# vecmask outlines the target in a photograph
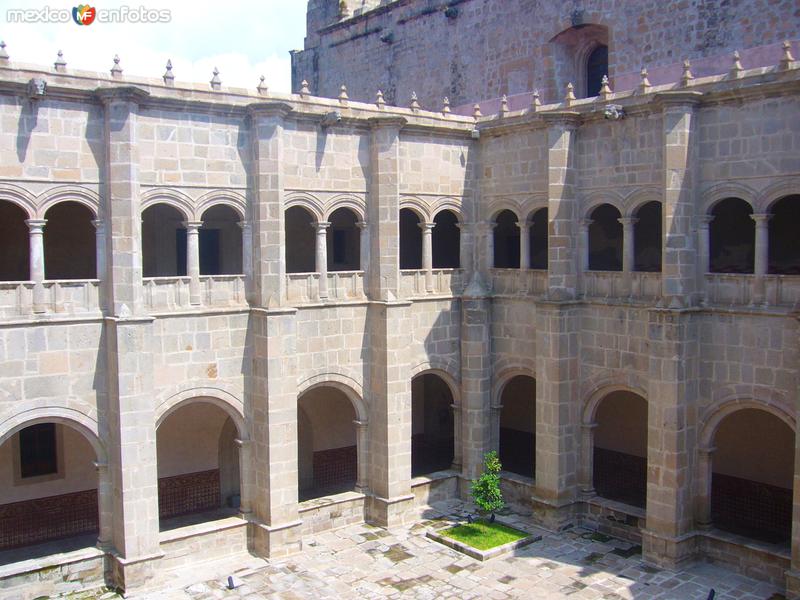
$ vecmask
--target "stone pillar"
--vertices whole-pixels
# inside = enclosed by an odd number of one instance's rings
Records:
[[[708,304],[708,288],[706,280],[706,274],[710,272],[710,245],[709,226],[714,217],[710,215],[700,215],[697,220],[698,265],[699,271],[697,275],[698,289],[702,291],[701,300],[702,305]]]
[[[648,431],[646,527],[642,533],[643,558],[648,562],[664,568],[678,568],[695,555],[695,541],[692,535],[695,522],[691,470],[693,462],[696,424],[696,402],[698,390],[697,324],[692,318],[692,312],[668,309],[655,309],[650,311],[648,329],[650,352],[647,398],[648,404]]]
[[[768,226],[769,220],[772,215],[768,214],[754,214],[750,216],[755,222],[755,243],[754,270],[755,276],[753,281],[752,298],[752,304],[761,305],[766,303],[765,288],[765,282],[764,278],[768,270],[769,233]]]
[[[107,463],[96,462],[95,465],[98,481],[97,493],[99,514],[99,523],[98,546],[102,549],[109,551],[112,549],[113,526],[112,498],[113,492],[112,485]]]
[[[360,231],[360,239],[359,248],[360,252],[359,263],[359,268],[362,272],[367,270],[370,262],[370,252],[369,229],[366,221],[357,221],[356,225]]]
[[[549,529],[560,529],[572,522],[578,486],[578,453],[580,438],[580,415],[581,407],[578,380],[578,339],[580,328],[579,308],[573,301],[561,302],[539,301],[536,310],[536,410],[537,414],[536,433],[536,460],[535,489],[533,501],[535,519]]]
[[[527,270],[531,268],[530,261],[530,224],[525,220],[517,222],[517,225],[520,230],[520,270]]]
[[[590,253],[589,236],[589,227],[594,221],[590,219],[581,219],[579,223],[579,241],[580,255],[579,266],[581,274],[589,269],[590,262],[589,257]]]
[[[598,425],[597,423],[583,423],[581,426],[581,460],[578,474],[579,480],[579,490],[583,499],[588,499],[596,495],[596,493],[593,482],[594,439],[594,431]]]
[[[202,221],[186,221],[183,224],[186,229],[187,251],[186,257],[187,263],[186,268],[187,274],[190,279],[189,289],[190,293],[190,305],[198,305],[201,303],[200,280],[199,247],[199,229],[202,225]]]
[[[453,412],[454,431],[453,450],[453,461],[450,468],[455,471],[461,472],[462,467],[462,444],[461,440],[462,436],[462,420],[461,407],[460,403],[455,403],[450,406]]]
[[[96,230],[96,278],[103,282],[107,279],[106,268],[106,238],[105,221],[101,219],[93,220],[92,223]]]
[[[29,243],[30,279],[34,282],[33,297],[33,311],[36,313],[42,313],[46,311],[46,304],[45,291],[43,284],[45,277],[44,251],[43,240],[43,232],[47,221],[43,219],[30,219],[25,221],[29,229]]]
[[[662,293],[665,303],[672,308],[695,305],[699,300],[696,284],[696,250],[692,233],[692,229],[695,218],[695,188],[698,178],[695,171],[698,167],[697,153],[695,108],[702,93],[695,91],[684,90],[659,93],[656,98],[663,106],[663,149],[664,212],[662,258]]]
[[[484,255],[478,257],[478,269],[484,277],[486,281],[489,281],[491,271],[494,267],[495,262],[494,251],[494,230],[497,225],[494,221],[477,223],[479,240],[483,241],[479,243],[479,247],[484,247],[485,251]]]
[[[696,484],[695,521],[696,528],[706,530],[712,528],[711,509],[712,477],[713,469],[713,454],[716,449],[712,447],[698,448],[697,457],[698,462],[696,471],[698,475],[698,480]]]
[[[316,235],[316,246],[315,250],[316,270],[319,275],[319,295],[320,299],[328,299],[328,293],[327,244],[327,230],[330,228],[331,222],[317,222],[311,225],[315,229]]]
[[[634,226],[639,219],[629,217],[617,219],[623,226],[623,296],[630,296],[632,291],[632,276],[631,274],[634,270],[635,255]]]
[[[245,277],[245,286],[247,291],[246,295],[249,299],[253,275],[253,270],[252,251],[253,247],[252,230],[250,223],[246,221],[240,221],[238,224],[242,231],[242,273]]]
[[[422,230],[422,267],[425,272],[425,286],[426,292],[430,293],[434,292],[433,277],[432,236],[432,231],[436,223],[420,223],[419,226]]]
[[[239,512],[249,518],[249,514],[252,512],[254,481],[255,474],[253,468],[252,441],[248,439],[242,439],[236,438],[234,442],[238,448],[239,454],[240,484],[240,501]]]
[[[576,298],[578,294],[579,274],[580,264],[577,243],[576,226],[578,222],[578,201],[575,189],[574,158],[575,132],[580,123],[580,114],[568,111],[554,113],[542,113],[548,125],[547,134],[547,177],[549,234],[548,239],[548,288],[546,296],[553,300],[567,300]]]
[[[357,470],[356,491],[367,494],[369,491],[368,485],[369,469],[369,440],[368,421],[355,420],[357,439]]]
[[[149,95],[138,87],[101,89],[97,93],[104,106],[105,116],[106,170],[105,174],[106,292],[108,317],[104,321],[107,385],[107,408],[101,412],[101,429],[107,431],[109,480],[112,490],[112,522],[111,541],[113,548],[110,570],[113,583],[127,592],[146,586],[155,574],[155,561],[162,556],[159,545],[159,523],[155,410],[153,386],[153,322],[145,313],[142,288],[141,219],[137,126],[139,103]]]

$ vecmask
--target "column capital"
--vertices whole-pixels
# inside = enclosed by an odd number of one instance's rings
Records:
[[[638,218],[630,217],[624,217],[617,219],[619,223],[623,225],[623,227],[630,227],[636,224],[639,220]]]
[[[705,456],[709,456],[713,454],[717,449],[716,447],[702,447],[697,450],[698,454]]]
[[[319,222],[312,223],[311,226],[313,228],[319,233],[324,233],[331,225],[331,223],[326,221],[317,221]]]
[[[185,221],[181,223],[187,230],[187,232],[196,232],[203,225],[203,221]]]
[[[102,219],[96,219],[91,221],[93,226],[94,226],[98,233],[100,233],[104,232],[105,228],[105,221]]]
[[[32,234],[42,233],[47,221],[46,219],[29,219],[24,221]]]
[[[364,220],[360,220],[355,222],[356,227],[362,230],[366,229],[368,227],[368,223]]]
[[[531,224],[529,220],[528,219],[524,219],[516,222],[516,226],[522,231],[526,231],[530,228]]]
[[[248,439],[243,439],[237,438],[233,440],[235,445],[240,448],[247,448],[252,444],[252,440]]]
[[[593,220],[588,218],[584,218],[579,221],[579,224],[581,228],[586,229],[594,222]]]
[[[582,423],[580,428],[584,431],[590,431],[598,427],[598,423],[594,422],[590,423]]]
[[[238,221],[237,224],[243,231],[248,229],[252,226],[250,222],[246,220],[241,220],[243,221]]]
[[[713,221],[715,217],[713,215],[706,214],[700,215],[697,219],[698,226],[701,228],[708,228],[709,224]]]
[[[769,221],[773,215],[769,213],[755,213],[750,215],[751,219],[756,222],[756,227],[766,227]]]
[[[497,225],[497,221],[491,220],[493,221],[485,221],[477,223],[478,230],[481,232],[491,232]]]
[[[430,222],[424,222],[422,223],[418,223],[418,228],[422,229],[423,233],[428,233],[432,231],[432,230],[436,225],[436,223]]]
[[[357,420],[353,420],[353,424],[359,429],[363,429],[367,428],[368,424],[368,420],[361,420],[355,419]]]

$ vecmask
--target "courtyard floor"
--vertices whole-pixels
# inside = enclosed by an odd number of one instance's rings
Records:
[[[183,580],[179,587],[137,596],[155,600],[269,599],[416,598],[502,599],[506,598],[596,600],[645,599],[706,600],[711,589],[716,589],[716,599],[773,600],[784,598],[775,587],[746,577],[726,568],[709,564],[699,564],[680,572],[655,569],[642,564],[640,547],[578,528],[554,534],[531,527],[524,518],[513,514],[503,517],[504,521],[543,536],[542,540],[506,556],[481,563],[426,538],[425,533],[428,528],[441,525],[440,519],[464,519],[464,504],[452,502],[426,511],[424,520],[413,525],[386,530],[366,525],[358,525],[319,534],[305,541],[303,553],[289,558],[230,571],[240,585],[236,590],[226,590],[224,577],[190,584]]]

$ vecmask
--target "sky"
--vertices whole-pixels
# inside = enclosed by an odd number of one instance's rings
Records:
[[[232,0],[212,2],[205,0],[162,0],[158,3],[151,0],[104,0],[90,5],[99,10],[123,7],[169,10],[169,23],[109,23],[96,20],[90,25],[78,25],[71,19],[66,23],[10,23],[8,11],[16,9],[66,9],[70,12],[79,3],[66,0],[0,0],[0,40],[5,41],[10,60],[52,66],[60,49],[69,68],[91,71],[110,71],[115,53],[119,56],[124,74],[152,77],[163,76],[167,60],[171,59],[176,83],[185,82],[204,83],[210,81],[215,66],[219,69],[223,86],[255,88],[262,74],[270,90],[289,92],[291,86],[290,49],[302,49],[305,32],[306,0]]]

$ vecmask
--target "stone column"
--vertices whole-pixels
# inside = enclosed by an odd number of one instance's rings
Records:
[[[363,272],[367,270],[370,262],[370,254],[369,229],[366,221],[357,221],[356,225],[360,231],[359,250],[360,250],[359,265],[359,270]]]
[[[453,412],[454,432],[454,441],[453,439],[454,448],[453,461],[450,468],[455,471],[460,472],[462,468],[462,444],[461,440],[462,436],[462,420],[461,407],[460,403],[455,403],[450,406]]]
[[[251,296],[253,273],[253,268],[252,253],[253,249],[252,228],[249,222],[241,220],[238,224],[242,231],[242,271],[245,278],[245,297],[249,300]]]
[[[695,188],[698,178],[696,171],[698,167],[697,153],[695,108],[702,93],[695,91],[683,90],[659,93],[655,98],[662,103],[663,117],[663,181],[664,213],[662,257],[662,293],[665,303],[672,308],[694,305],[700,300],[696,285],[696,250],[692,233],[692,229],[695,218]]]
[[[578,222],[578,201],[575,189],[574,158],[575,133],[580,123],[580,114],[569,111],[542,113],[548,125],[547,134],[547,177],[549,234],[548,239],[548,282],[547,297],[554,300],[567,300],[576,298],[578,294],[580,258],[578,252],[576,226]]]
[[[319,295],[320,299],[328,299],[328,293],[327,244],[327,230],[330,228],[331,222],[317,222],[311,225],[315,229],[316,235],[316,246],[315,250],[316,270],[319,275]]]
[[[369,491],[368,485],[369,469],[369,450],[368,421],[356,420],[352,422],[356,425],[357,449],[357,470],[356,491],[367,494]]]
[[[697,220],[698,260],[698,268],[697,281],[698,289],[702,291],[701,300],[702,305],[708,304],[708,288],[706,280],[706,274],[710,272],[710,245],[709,226],[714,217],[710,215],[700,215]]]
[[[101,219],[93,220],[92,223],[96,230],[96,278],[98,279],[103,283],[107,279],[106,268],[106,238],[105,221]]]
[[[248,515],[252,512],[253,496],[253,483],[255,474],[252,468],[253,463],[252,450],[252,441],[248,439],[242,439],[236,438],[234,442],[238,448],[239,454],[240,482],[240,501],[239,512],[244,515]]]
[[[638,218],[619,218],[618,221],[623,225],[623,276],[624,280],[623,285],[623,296],[630,296],[632,291],[632,276],[631,274],[634,270],[635,253],[634,226],[638,221]]]
[[[494,251],[494,230],[498,224],[494,221],[477,223],[479,238],[482,238],[483,243],[478,245],[485,247],[485,253],[482,258],[479,255],[478,268],[487,281],[489,281],[491,271],[494,267],[495,262]]]
[[[107,463],[96,462],[95,465],[98,481],[97,493],[99,514],[99,524],[98,547],[105,550],[112,550],[111,545],[113,533],[112,524],[113,513],[112,510],[112,497],[113,491]]]
[[[642,534],[643,558],[649,563],[672,569],[679,567],[695,555],[694,539],[691,534],[695,523],[691,469],[694,455],[698,386],[697,333],[698,324],[693,320],[693,311],[666,309],[654,309],[649,312],[648,330],[650,353],[647,397],[648,405],[648,429],[646,527]]]
[[[593,479],[594,439],[594,431],[598,425],[597,423],[583,423],[581,426],[581,454],[582,458],[578,474],[579,480],[579,488],[581,495],[584,499],[588,499],[596,495]]]
[[[426,292],[430,293],[434,292],[433,277],[432,236],[432,232],[436,223],[420,223],[419,226],[422,230],[422,267],[425,272],[425,284]]]
[[[517,222],[517,225],[520,230],[520,270],[527,270],[531,268],[530,261],[530,225],[526,220],[524,221]]]
[[[710,447],[698,449],[697,456],[698,463],[697,466],[698,480],[696,486],[695,519],[696,528],[706,530],[712,528],[711,509],[711,503],[713,463],[713,454],[716,448]]]
[[[29,243],[30,279],[34,282],[33,297],[33,312],[40,313],[46,312],[46,305],[45,290],[43,284],[45,277],[44,250],[43,241],[43,233],[47,220],[30,219],[25,221],[29,229]]]
[[[768,226],[769,221],[772,215],[768,214],[754,214],[750,216],[755,222],[755,243],[754,270],[755,276],[753,281],[752,298],[752,304],[761,305],[766,303],[765,288],[765,282],[764,278],[768,270],[769,233]]]
[[[579,222],[579,238],[580,258],[579,263],[580,273],[582,273],[589,270],[590,262],[589,257],[590,253],[589,236],[589,229],[594,220],[591,219],[581,219]]]
[[[202,221],[187,221],[182,224],[186,229],[187,251],[186,257],[187,263],[186,268],[187,274],[190,279],[189,289],[190,293],[190,305],[198,305],[201,303],[200,280],[199,247],[199,229],[202,225]]]

